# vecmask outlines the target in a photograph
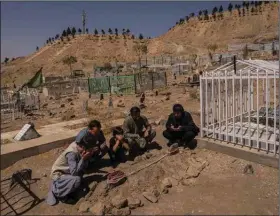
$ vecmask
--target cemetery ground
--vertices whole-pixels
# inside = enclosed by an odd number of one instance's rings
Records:
[[[87,215],[102,213],[116,215],[190,214],[241,214],[272,215],[277,213],[278,209],[279,184],[278,179],[279,170],[246,161],[208,150],[197,148],[193,150],[181,149],[179,153],[167,157],[145,169],[129,177],[125,183],[108,191],[105,190],[106,178],[106,173],[113,170],[107,156],[86,175],[88,179],[96,183],[91,184],[92,192],[73,206],[66,205],[60,203],[53,207],[48,206],[44,201],[24,214],[33,215],[49,214],[56,215],[83,214]],[[88,99],[88,95],[82,94],[57,99],[53,98],[41,99],[44,109],[40,110],[40,116],[35,112],[26,119],[4,124],[8,127],[0,132],[19,129],[28,121],[34,122],[36,129],[44,125],[77,118],[86,117],[90,120],[95,118],[100,120],[105,130],[107,141],[110,137],[110,120],[124,118],[132,105],[138,105],[139,98],[134,95],[120,96],[113,96],[114,108],[109,113],[108,105],[109,97],[107,96],[101,101],[94,97],[88,100],[88,108],[86,112],[82,110],[84,101]],[[154,91],[146,92],[145,108],[142,113],[157,123],[154,127],[157,132],[156,140],[158,144],[153,146],[148,152],[126,163],[119,164],[116,168],[127,174],[160,158],[167,152],[166,141],[161,134],[164,127],[160,120],[165,120],[171,111],[174,103],[182,103],[186,110],[190,111],[196,124],[199,125],[200,120],[199,111],[199,91],[194,88],[183,88],[178,85],[182,80],[177,79],[177,84],[170,82],[167,89],[159,90],[158,96]],[[26,168],[32,169],[32,177],[40,179],[31,185],[31,189],[42,199],[46,197],[50,181],[49,177],[52,164],[66,146],[45,153],[20,160],[11,166],[1,171],[1,179],[9,176],[14,172]],[[19,194],[16,188],[14,193],[18,194],[11,199],[19,212],[28,207],[29,198],[24,194]],[[0,215],[4,215],[11,209],[7,208]],[[251,165],[253,169],[246,169]]]
[[[93,119],[96,118],[105,123],[111,120],[123,118],[133,105],[139,105],[139,98],[135,94],[129,95],[118,96],[114,94],[112,95],[113,103],[113,109],[108,109],[109,99],[109,95],[104,93],[104,100],[100,101],[100,95],[93,95],[90,99],[88,93],[83,93],[58,97],[50,96],[46,97],[42,94],[40,94],[40,110],[34,110],[24,115],[22,119],[18,118],[12,122],[10,119],[1,121],[1,133],[18,130],[26,123],[32,121],[35,125],[36,129],[40,128],[40,126],[57,123],[62,121],[66,121],[83,118]],[[184,104],[187,102],[186,110],[198,112],[199,106],[199,94],[197,90],[180,87],[177,85],[186,81],[186,76],[181,75],[177,80],[172,80],[172,76],[168,76],[168,87],[165,89],[158,89],[159,95],[155,96],[155,91],[146,91],[146,98],[145,103],[147,107],[141,112],[148,117],[161,117],[166,118],[168,114],[172,111],[172,105],[177,102]],[[85,109],[84,105],[87,100],[89,108]],[[187,93],[184,89],[188,91]]]
[[[166,157],[157,163],[129,177],[125,183],[106,192],[104,188],[106,181],[105,173],[113,170],[109,165],[107,156],[87,174],[88,178],[96,182],[92,188],[92,194],[80,200],[76,205],[72,206],[60,203],[53,207],[48,206],[44,201],[30,210],[25,214],[32,215],[50,214],[55,215],[83,214],[87,215],[100,213],[103,209],[107,214],[120,215],[130,214],[134,215],[175,214],[242,214],[271,215],[277,213],[278,207],[279,186],[278,181],[278,170],[232,157],[219,153],[203,149],[197,148],[193,150],[180,149],[180,153]],[[41,198],[45,198],[48,191],[50,170],[53,163],[64,148],[58,148],[42,154],[21,160],[1,172],[2,178],[9,175],[18,170],[26,168],[32,169],[34,178],[41,179],[31,185],[31,189]],[[132,161],[118,165],[116,169],[129,173],[156,160],[166,153],[166,141],[161,137],[162,126],[156,126],[158,134],[156,140],[161,148],[153,149]],[[20,211],[25,209],[24,205],[30,201],[23,193],[12,199],[17,204],[13,205]],[[151,192],[156,200],[154,204],[143,197],[143,192]],[[243,170],[250,164],[254,170]],[[111,205],[122,205],[119,210]],[[168,186],[163,191],[163,185]],[[134,208],[130,210],[127,205]],[[128,203],[124,200],[128,199]]]

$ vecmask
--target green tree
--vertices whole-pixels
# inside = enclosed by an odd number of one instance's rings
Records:
[[[232,13],[233,5],[230,3],[229,2],[228,10],[231,14]]]
[[[241,16],[241,8],[240,10],[241,6],[242,5],[236,5],[236,8],[238,11],[239,16]]]
[[[209,10],[204,10],[204,18],[205,20],[209,20],[208,11]]]
[[[112,34],[113,32],[111,28],[109,28],[108,31],[109,34]]]
[[[46,41],[46,44],[50,43],[49,42],[48,38]]]
[[[255,11],[253,6],[251,9],[251,14],[253,15]]]
[[[75,27],[73,27],[71,32],[73,39],[75,37],[76,31]]]
[[[219,9],[219,13],[222,13],[223,11],[223,9],[222,4]]]
[[[202,16],[203,12],[200,10],[198,14],[199,14],[198,19],[201,20],[202,20]]]
[[[250,3],[248,2],[246,2],[246,8],[248,12],[249,10]]]
[[[94,34],[97,35],[98,35],[98,31],[95,27]]]
[[[148,48],[146,43],[144,42],[140,42],[138,41],[133,47],[133,49],[137,56],[138,57],[140,69],[141,69],[141,60],[143,55],[148,53]]]
[[[77,58],[73,56],[68,56],[63,59],[63,64],[64,64],[69,66],[71,75],[72,75],[72,64],[76,63],[77,62]]]
[[[64,30],[63,29],[62,36],[65,37],[67,36],[67,32]]]
[[[217,7],[214,7],[212,11],[212,14],[214,14],[218,11]]]
[[[86,30],[86,34],[89,34],[89,31],[87,27]]]
[[[255,1],[254,4],[254,5],[256,9],[259,5],[259,2]]]
[[[222,4],[219,9],[219,15],[222,19],[223,17],[223,9]]]
[[[189,16],[186,16],[185,19],[187,23],[189,19]]]
[[[40,50],[39,49],[38,45],[36,48],[36,51]]]
[[[212,61],[213,52],[214,54],[218,47],[216,44],[211,44],[209,45],[208,45],[207,49],[208,47],[208,53],[211,60]]]
[[[105,32],[102,28],[101,33],[102,31],[102,35],[105,35]]]
[[[115,35],[118,36],[118,30],[119,29],[115,28]]]
[[[257,5],[259,10],[258,10],[261,14],[262,10],[262,1],[258,1],[260,2],[257,2]]]
[[[218,10],[217,7],[214,7],[212,11],[212,15],[214,19],[215,22],[216,20],[216,14]]]
[[[69,27],[68,26],[67,30],[66,34],[67,32],[67,36],[71,35],[71,31]]]
[[[184,23],[184,19],[182,17],[179,21],[179,23],[180,25]]]
[[[142,40],[145,38],[143,36],[140,32],[139,37],[139,39]]]
[[[82,32],[82,31],[79,27],[78,32],[80,35]]]
[[[6,63],[7,64],[9,60],[10,59],[6,57],[4,61],[4,63]]]
[[[127,34],[130,34],[130,30],[128,28],[126,31]]]

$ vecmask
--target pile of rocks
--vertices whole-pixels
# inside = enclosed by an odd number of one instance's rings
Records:
[[[135,209],[143,206],[143,204],[140,199],[139,199],[132,197],[126,198],[121,195],[116,195],[118,196],[113,197],[110,202],[105,203],[101,201],[98,201],[93,204],[89,201],[84,201],[80,203],[78,212],[83,213],[89,212],[95,215],[102,215],[106,214],[117,215],[130,215],[131,213],[131,209]]]
[[[134,184],[133,179],[131,179],[130,185],[122,186],[113,190],[108,191],[106,188],[106,182],[94,183],[90,184],[90,193],[78,204],[78,209],[80,213],[85,213],[89,212],[94,215],[130,215],[132,210],[144,206],[144,203],[150,202],[151,203],[157,203],[161,198],[161,197],[170,192],[171,188],[178,186],[180,184],[184,186],[192,186],[196,183],[196,179],[200,174],[210,163],[201,158],[189,155],[187,166],[183,161],[181,163],[186,166],[182,167],[182,173],[175,171],[176,175],[171,174],[170,169],[174,170],[174,166],[181,167],[179,162],[182,157],[175,156],[178,160],[174,164],[174,158],[162,164],[166,176],[170,176],[164,178],[158,183],[153,182],[153,186],[140,183],[143,179],[136,177],[137,183]],[[148,160],[161,153],[157,150],[153,150],[138,157],[137,162]],[[129,193],[127,190],[133,189],[133,193]],[[150,172],[142,174],[147,176]],[[167,164],[173,164],[168,168]],[[158,173],[161,173],[160,169]],[[151,171],[154,173],[155,170]],[[141,187],[137,186],[141,185]]]

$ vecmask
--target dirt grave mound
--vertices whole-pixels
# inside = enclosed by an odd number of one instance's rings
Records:
[[[128,177],[127,181],[121,185],[120,185],[109,190],[105,181],[99,183],[94,191],[81,202],[79,202],[77,208],[85,202],[94,203],[98,201],[104,204],[105,211],[109,213],[116,212],[115,208],[120,209],[126,208],[129,205],[126,199],[136,201],[140,204],[137,207],[143,206],[143,203],[148,202],[154,203],[167,193],[180,184],[186,186],[188,186],[195,182],[191,179],[197,178],[202,171],[209,165],[208,161],[196,156],[196,154],[185,149],[180,149],[180,152],[174,155],[169,155],[158,162]],[[131,165],[120,165],[119,170],[124,171],[127,175],[133,171],[137,170],[149,164],[154,162],[166,154],[167,151],[161,151],[153,150],[152,152],[148,152],[141,156],[142,160]],[[123,202],[122,206],[117,202]],[[145,156],[149,153],[149,157]],[[135,209],[135,205],[131,205]]]

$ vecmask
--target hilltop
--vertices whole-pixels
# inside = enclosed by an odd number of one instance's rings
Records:
[[[204,54],[208,52],[208,46],[214,44],[218,46],[216,52],[226,52],[228,44],[253,43],[257,43],[275,40],[277,38],[278,20],[278,4],[271,3],[261,6],[261,12],[252,12],[251,8],[239,17],[238,10],[223,12],[223,17],[215,21],[210,14],[208,20],[199,20],[198,17],[192,17],[186,22],[177,25],[164,34],[156,38],[147,40],[148,52],[148,56],[171,55],[175,55]],[[73,65],[73,69],[82,69],[88,73],[92,71],[94,65],[102,65],[107,62],[132,62],[137,60],[137,56],[133,48],[134,44],[140,40],[127,36],[125,40],[121,35],[117,37],[114,35],[96,36],[92,34],[85,35],[78,35],[68,41],[66,40],[62,41],[58,40],[41,48],[37,51],[27,56],[18,58],[6,64],[2,64],[1,73],[2,77],[1,85],[15,81],[16,84],[20,84],[30,77],[41,67],[43,67],[44,76],[55,75],[70,75],[69,67],[63,64],[63,59],[67,56],[75,56],[78,62]]]
[[[259,43],[278,39],[278,4],[270,4],[261,6],[261,12],[251,12],[251,7],[248,12],[245,9],[245,17],[242,13],[240,17],[237,10],[233,10],[232,13],[227,11],[223,13],[223,18],[219,20],[214,21],[212,16],[209,16],[209,20],[204,20],[200,21],[197,17],[192,18],[186,23],[176,26],[163,35],[154,39],[150,44],[149,51],[151,55],[166,54],[178,54],[176,55],[195,53],[199,54],[202,53],[207,53],[207,47],[211,44],[216,44],[218,48],[217,51],[226,51],[229,44],[255,43]]]

